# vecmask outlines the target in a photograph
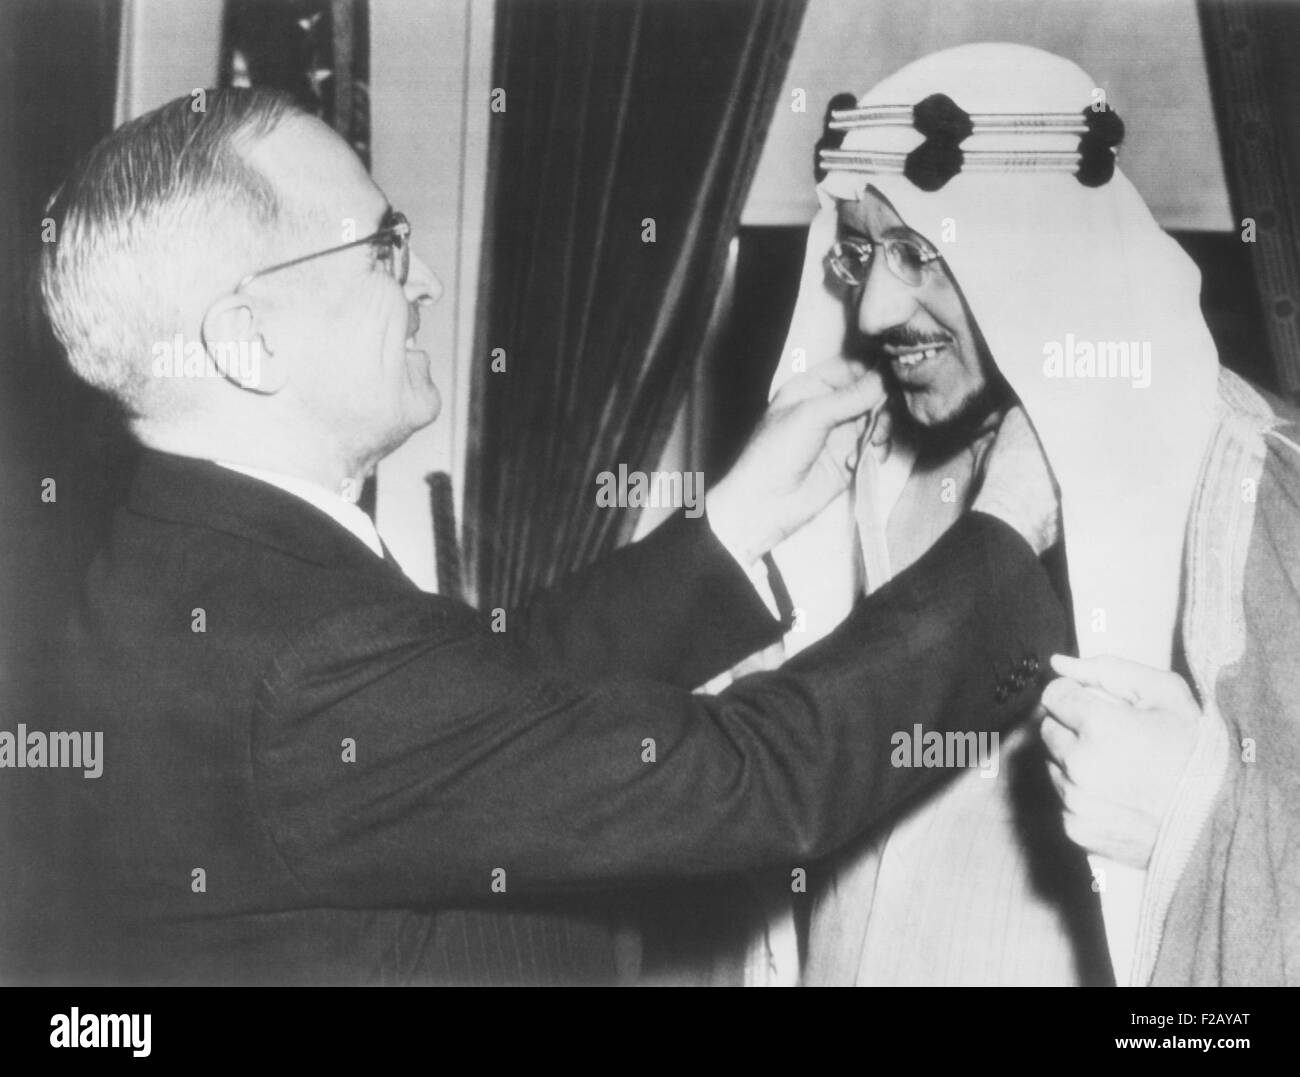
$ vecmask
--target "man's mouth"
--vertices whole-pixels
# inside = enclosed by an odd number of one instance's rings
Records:
[[[924,364],[932,362],[948,349],[948,341],[928,341],[921,344],[904,346],[884,345],[883,350],[893,359],[896,369],[913,370]]]

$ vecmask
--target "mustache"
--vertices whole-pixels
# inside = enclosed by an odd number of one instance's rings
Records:
[[[904,325],[890,328],[879,334],[866,338],[871,345],[876,348],[890,347],[899,348],[912,348],[951,343],[951,338],[946,334],[924,333],[911,327]]]

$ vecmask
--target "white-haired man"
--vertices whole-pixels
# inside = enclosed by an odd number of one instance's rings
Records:
[[[833,860],[811,911],[805,983],[1079,984],[1117,982],[1292,982],[1300,977],[1300,882],[1295,851],[1300,820],[1300,696],[1282,657],[1300,634],[1294,555],[1300,480],[1293,413],[1222,369],[1199,306],[1199,275],[1187,255],[1160,229],[1114,159],[1124,128],[1090,78],[1071,62],[1025,46],[981,43],[919,59],[833,114],[819,152],[821,211],[812,225],[798,301],[776,386],[790,376],[797,359],[841,354],[873,359],[890,387],[893,436],[863,452],[851,490],[774,552],[807,631],[786,636],[788,654],[827,631],[857,594],[879,587],[949,529],[979,488],[983,452],[1003,416],[1026,412],[1042,441],[1061,491],[1065,566],[1081,660],[1058,659],[1041,737],[1007,737],[996,774],[967,769],[899,821]],[[749,963],[752,982],[770,981],[775,941],[792,933],[770,932]],[[1171,665],[1195,685],[1197,703]]]
[[[98,145],[57,195],[58,242],[46,253],[41,281],[52,321],[78,374],[117,397],[145,450],[131,493],[88,577],[62,662],[67,694],[49,720],[103,733],[103,770],[93,781],[53,782],[40,855],[53,866],[44,898],[60,928],[37,976],[83,980],[209,983],[610,982],[616,973],[606,890],[657,878],[695,876],[829,851],[927,782],[887,767],[880,726],[898,710],[942,726],[946,694],[989,687],[991,670],[1024,645],[1044,662],[1064,638],[1063,617],[1032,548],[1057,509],[1040,452],[1002,454],[1000,520],[974,513],[960,552],[940,551],[798,664],[707,699],[688,689],[781,632],[749,576],[766,551],[843,488],[847,472],[823,450],[827,434],[879,404],[875,381],[845,362],[827,364],[780,396],[734,470],[707,493],[705,519],[679,518],[491,627],[468,606],[421,592],[395,568],[371,522],[351,501],[373,465],[439,412],[427,356],[415,346],[420,307],[438,300],[439,284],[410,248],[410,228],[337,134],[272,95],[231,89],[178,100],[125,126]],[[1039,683],[1004,681],[979,711],[979,729],[1003,728],[1030,708]]]

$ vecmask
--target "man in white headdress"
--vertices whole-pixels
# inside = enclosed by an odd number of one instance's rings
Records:
[[[1300,641],[1299,460],[1293,415],[1222,368],[1199,307],[1199,274],[1114,162],[1123,127],[1092,79],[1071,62],[1025,46],[986,43],[943,51],[909,65],[833,115],[819,152],[821,210],[811,226],[800,294],[774,389],[820,355],[872,357],[891,387],[892,433],[879,423],[849,492],[774,552],[801,618],[783,643],[786,657],[830,631],[860,592],[874,590],[917,558],[962,512],[979,486],[983,448],[1000,422],[1027,414],[1041,440],[1061,491],[1068,582],[1080,660],[1058,662],[1042,730],[1003,739],[997,767],[960,768],[943,789],[826,867],[812,907],[803,980],[812,984],[1077,984],[1171,982],[1283,982],[1300,978],[1300,688],[1282,661]],[[793,981],[792,921],[776,916],[748,960],[748,983]],[[917,764],[906,729],[899,731],[898,765]]]

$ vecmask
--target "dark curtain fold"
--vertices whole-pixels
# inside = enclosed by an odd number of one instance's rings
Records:
[[[1205,54],[1236,228],[1248,217],[1255,223],[1254,241],[1247,244],[1276,379],[1271,387],[1300,403],[1300,186],[1300,128],[1294,118],[1300,114],[1300,4],[1278,2],[1262,3],[1251,0],[1200,0],[1199,10]]]
[[[4,567],[0,611],[0,688],[11,703],[37,690],[45,656],[61,631],[63,615],[77,593],[84,570],[105,528],[134,451],[113,405],[73,376],[42,312],[34,271],[44,242],[59,240],[45,225],[47,201],[77,162],[113,126],[121,12],[120,0],[71,0],[55,4],[19,0],[0,4],[0,403],[0,440],[4,462],[0,491]],[[45,479],[53,479],[52,500],[41,500]]]
[[[509,605],[600,555],[630,534],[637,510],[596,507],[597,476],[604,471],[651,470],[659,458],[697,357],[806,3],[802,0],[498,0],[487,215],[468,468],[465,537],[468,570],[482,605]]]
[[[34,273],[42,242],[58,240],[44,225],[46,202],[80,156],[113,127],[121,6],[119,0],[0,1],[0,454],[0,715],[3,728],[12,732],[24,721],[38,728],[63,728],[47,659],[63,632],[64,616],[79,592],[88,563],[107,528],[113,505],[123,491],[134,451],[112,405],[72,375],[42,313]],[[5,772],[0,779],[0,984],[39,981],[64,944],[66,911],[41,884],[50,852],[43,840],[52,827],[38,794],[46,772]]]

